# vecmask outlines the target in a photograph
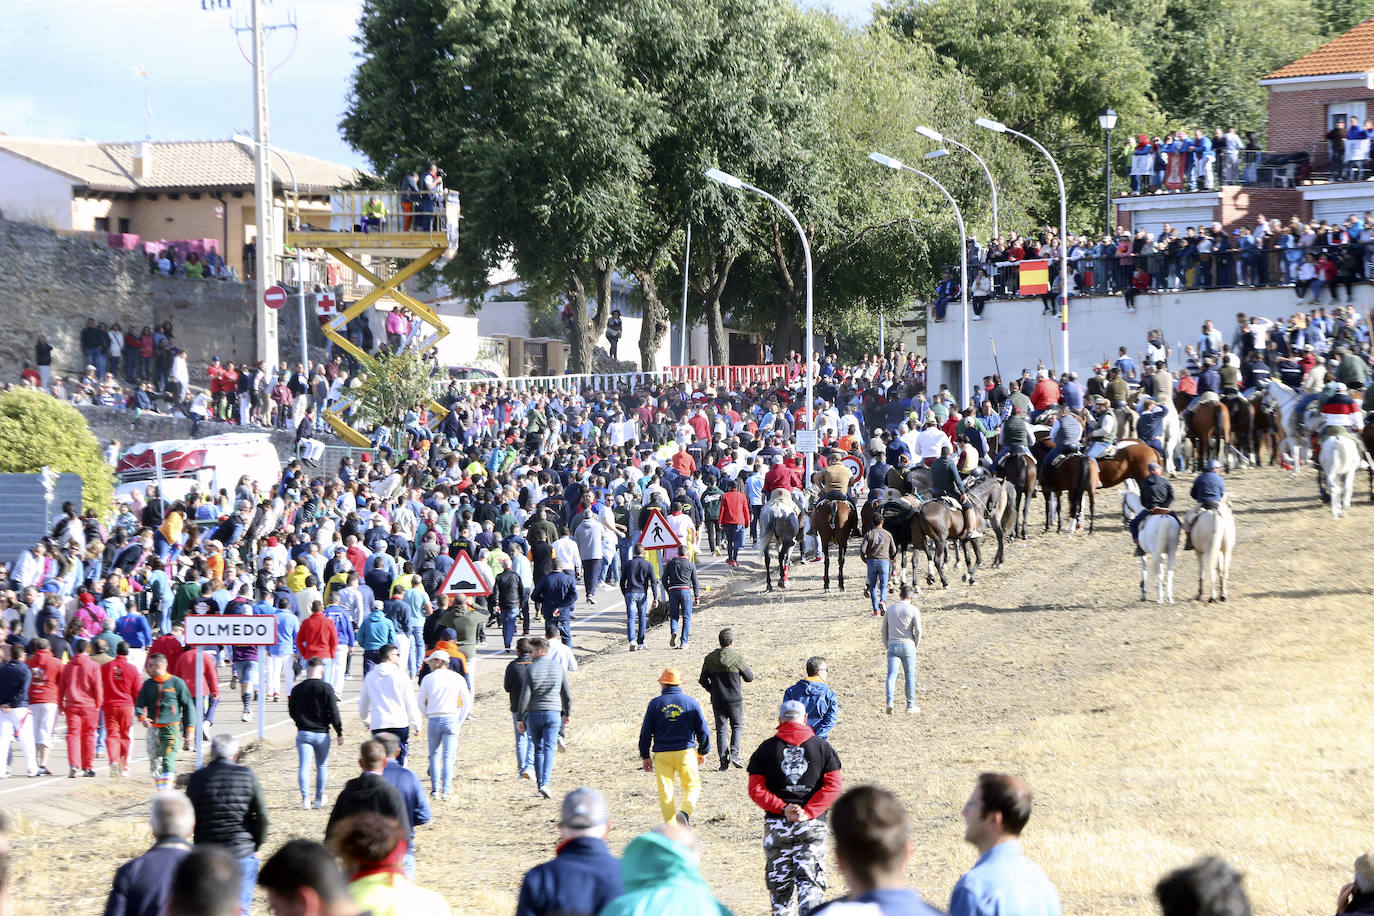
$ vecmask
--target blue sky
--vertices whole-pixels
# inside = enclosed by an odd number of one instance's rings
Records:
[[[151,133],[158,140],[226,138],[237,130],[252,132],[252,72],[237,45],[232,23],[246,19],[248,2],[237,0],[234,10],[203,10],[201,0],[4,0],[0,28],[0,56],[10,77],[0,87],[0,132],[16,135],[122,141],[140,139],[145,131],[144,80],[134,72],[146,67],[152,108]],[[267,23],[284,22],[291,13],[300,27],[293,52],[293,35],[284,29],[268,37],[268,58],[277,67],[270,84],[271,141],[280,146],[355,166],[367,164],[344,144],[337,129],[356,49],[352,37],[361,0],[265,0]],[[872,0],[801,0],[856,21],[867,21]],[[203,0],[207,6],[223,0]]]

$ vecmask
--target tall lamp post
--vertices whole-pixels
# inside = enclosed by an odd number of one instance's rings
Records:
[[[806,336],[804,361],[805,371],[805,390],[808,430],[816,430],[813,393],[813,376],[811,365],[813,346],[813,276],[810,246],[802,226],[793,212],[776,197],[734,176],[715,168],[705,170],[705,176],[727,187],[754,192],[766,199],[785,213],[798,233],[803,247],[806,275]],[[806,452],[806,480],[810,480],[814,467],[814,452]]]
[[[960,283],[963,317],[963,326],[960,410],[968,404],[971,395],[969,381],[969,351],[968,342],[969,310],[967,264],[967,250],[965,226],[962,214],[954,198],[946,188],[933,177],[894,158],[877,152],[871,152],[868,158],[878,164],[897,171],[907,171],[925,179],[937,188],[947,199],[955,215],[959,232],[960,262]]]
[[[915,132],[924,137],[937,143],[947,143],[965,151],[977,161],[984,173],[990,186],[992,217],[992,239],[1000,237],[998,209],[998,193],[994,178],[985,160],[968,146],[927,126],[922,125],[915,128]]]
[[[296,256],[297,264],[298,305],[299,309],[301,348],[301,361],[302,371],[309,372],[307,313],[305,303],[305,284],[303,254],[302,248],[297,244]],[[260,145],[265,151],[275,154],[286,168],[291,179],[293,199],[295,203],[295,211],[293,221],[293,228],[299,231],[299,195],[297,181],[291,164],[281,152],[264,142]],[[258,145],[253,138],[236,133],[233,137],[234,142],[246,147],[252,148]],[[269,366],[269,372],[274,370]]]
[[[1061,328],[1064,372],[1070,371],[1069,353],[1068,260],[1067,229],[1067,201],[1062,174],[1055,160],[1045,147],[1029,136],[1013,129],[1000,122],[981,117],[974,120],[976,125],[994,132],[1009,134],[1029,142],[1045,156],[1050,163],[1056,178],[1060,199],[1060,218],[1059,231],[1061,254]]]
[[[1105,194],[1105,233],[1109,236],[1113,233],[1111,179],[1111,134],[1117,123],[1118,115],[1112,108],[1106,107],[1099,114],[1098,118],[1100,127],[1105,131],[1104,154]]]

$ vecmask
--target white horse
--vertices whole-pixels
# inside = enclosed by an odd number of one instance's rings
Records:
[[[1304,394],[1272,378],[1268,383],[1261,404],[1275,412],[1278,427],[1281,431],[1280,455],[1291,464],[1293,473],[1297,474],[1308,455],[1310,434],[1314,431],[1300,414],[1298,405]]]
[[[1318,461],[1326,483],[1333,518],[1340,518],[1350,510],[1355,476],[1360,464],[1359,445],[1350,437],[1343,435],[1331,435],[1322,440]]]
[[[1161,441],[1164,452],[1163,456],[1166,473],[1171,477],[1176,474],[1176,463],[1179,449],[1184,438],[1184,430],[1180,415],[1172,404],[1166,404],[1164,418],[1161,431]]]
[[[1197,552],[1199,561],[1199,586],[1196,600],[1202,601],[1204,590],[1209,590],[1208,602],[1227,601],[1226,589],[1230,563],[1236,537],[1235,519],[1228,504],[1224,499],[1216,509],[1200,509],[1191,529],[1192,548]]]
[[[758,549],[764,560],[767,590],[773,591],[771,575],[771,550],[776,550],[779,569],[779,588],[786,588],[789,555],[799,538],[802,528],[801,513],[790,492],[780,487],[773,491],[760,512]]]
[[[1141,559],[1140,601],[1148,600],[1147,580],[1150,575],[1155,577],[1158,603],[1174,603],[1173,590],[1173,568],[1178,546],[1182,524],[1170,514],[1148,515],[1140,524],[1137,540],[1145,555]],[[1122,518],[1128,523],[1143,510],[1139,496],[1139,488],[1134,480],[1127,480],[1122,497]]]

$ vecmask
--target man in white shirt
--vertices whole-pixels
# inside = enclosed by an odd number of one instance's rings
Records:
[[[582,558],[576,542],[572,537],[570,528],[564,525],[561,529],[561,537],[553,543],[553,553],[562,569],[573,571],[579,580],[582,575]]]
[[[418,731],[421,715],[411,681],[398,665],[399,651],[393,644],[380,649],[379,661],[363,680],[358,703],[359,714],[374,736],[381,732],[388,732],[396,736],[400,743],[401,751],[398,761],[401,766],[405,766],[408,754],[408,741],[412,728]]]
[[[427,720],[431,795],[446,801],[450,799],[452,778],[461,727],[471,708],[472,696],[466,680],[449,666],[450,656],[442,650],[436,650],[429,655],[426,661],[430,672],[421,680],[418,695],[418,705]]]
[[[937,423],[933,413],[927,416],[924,426],[916,437],[916,446],[915,451],[919,460],[929,467],[940,456],[942,447],[950,447],[949,439],[940,428]]]

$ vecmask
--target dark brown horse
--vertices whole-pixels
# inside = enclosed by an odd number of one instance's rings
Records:
[[[974,584],[974,578],[981,561],[980,539],[970,539],[966,530],[963,510],[953,509],[941,499],[924,502],[916,516],[928,563],[927,584],[934,584],[934,577],[928,569],[933,565],[938,574],[943,588],[948,588],[948,581],[944,570],[948,547],[951,541],[963,548],[966,571],[961,578],[970,584]],[[980,503],[977,511],[983,511]]]
[[[1015,494],[1013,523],[1011,534],[1013,538],[1028,539],[1028,526],[1029,506],[1033,500],[1036,489],[1038,467],[1036,459],[1032,455],[1020,454],[1012,454],[1007,456],[997,471],[998,475],[1012,485]]]
[[[1069,492],[1070,534],[1073,534],[1082,515],[1084,493],[1089,496],[1089,529],[1093,531],[1093,516],[1095,508],[1095,491],[1097,487],[1095,463],[1080,453],[1067,455],[1056,467],[1040,468],[1039,481],[1045,502],[1046,517],[1045,532],[1049,531],[1051,519],[1056,521],[1056,532],[1063,532],[1063,517],[1060,511],[1060,493]],[[1042,460],[1049,450],[1048,442],[1040,439],[1033,448],[1033,454],[1037,460]]]
[[[1227,444],[1231,437],[1230,413],[1219,399],[1215,401],[1208,400],[1198,404],[1187,419],[1185,435],[1193,441],[1194,469],[1201,471],[1207,461],[1214,457],[1221,461],[1226,469],[1230,470],[1230,459]]]
[[[1137,439],[1120,439],[1110,457],[1098,457],[1095,461],[1096,466],[1085,485],[1090,488],[1087,493],[1089,509],[1089,532],[1093,532],[1095,524],[1095,502],[1096,490],[1111,488],[1127,480],[1142,481],[1149,473],[1148,467],[1150,463],[1162,463],[1163,459],[1153,447]]]
[[[819,539],[824,559],[823,589],[828,592],[830,585],[830,549],[832,544],[838,545],[838,588],[844,590],[844,564],[848,541],[857,532],[858,518],[846,501],[837,498],[813,507],[810,518],[813,532]]]
[[[1243,397],[1238,396],[1223,399],[1230,419],[1231,443],[1246,461],[1250,461],[1254,466],[1259,466],[1258,437],[1255,425],[1255,411],[1250,402]]]
[[[1255,391],[1249,399],[1252,412],[1252,425],[1256,467],[1262,463],[1262,449],[1266,444],[1270,449],[1270,465],[1275,465],[1278,461],[1282,435],[1272,411],[1263,405],[1263,391]]]

